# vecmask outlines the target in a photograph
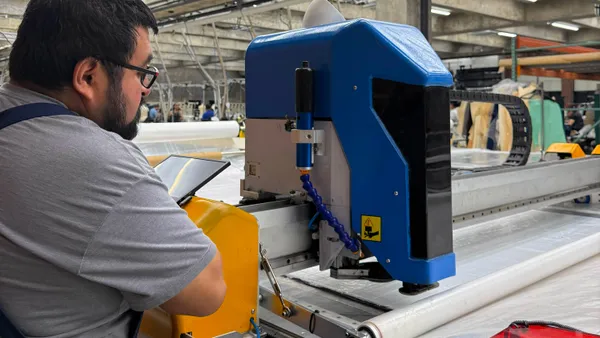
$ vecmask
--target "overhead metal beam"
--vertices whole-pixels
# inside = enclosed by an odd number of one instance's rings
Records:
[[[245,61],[225,61],[224,64],[227,72],[241,72],[245,71]],[[208,63],[202,66],[208,70],[222,71],[221,63]],[[184,62],[177,67],[172,68],[175,69],[179,69],[183,68],[188,69],[193,68],[197,69],[197,65],[190,62]],[[214,81],[218,83],[220,81],[216,80]]]
[[[267,13],[260,13],[252,16],[252,23],[253,27],[265,30],[276,31],[285,31],[289,29],[289,18],[286,11],[282,10],[277,10]],[[302,27],[302,16],[292,14],[292,26],[298,28]],[[222,20],[221,22],[236,25],[247,25],[244,21],[237,18]]]
[[[188,37],[188,41],[191,46],[198,47],[215,47],[215,43],[214,38],[211,38],[203,36],[190,35]],[[225,39],[219,43],[221,43],[221,48],[226,49],[241,51],[246,51],[249,42],[227,39]],[[159,43],[164,43],[182,45],[184,44],[184,40],[181,34],[174,34],[171,33],[167,34],[158,34],[157,39]]]
[[[200,9],[208,9],[212,7],[221,6],[229,2],[229,0],[187,0],[183,1],[171,1],[171,3],[159,5],[158,6],[150,5],[149,6],[155,15],[158,20],[159,20],[177,15],[180,15]]]
[[[435,20],[432,21],[432,33],[434,36],[463,33],[476,32],[487,30],[515,26],[514,22],[509,20],[489,17],[470,13],[453,13],[451,16],[445,17],[434,16]]]
[[[599,29],[600,29],[600,17],[588,17],[590,18],[576,19],[570,20],[574,23],[580,25],[584,27]]]
[[[484,54],[488,55],[501,53],[503,50],[502,48],[494,47],[488,47],[473,45],[462,44],[458,46],[458,50],[454,53],[459,56],[462,54],[471,55],[476,56],[474,55],[484,56]]]
[[[527,5],[521,2],[514,0],[493,1],[471,0],[432,0],[433,5],[455,10],[463,11],[485,16],[511,20],[514,21],[525,21],[525,9]]]
[[[241,10],[232,9],[230,12],[211,16],[204,17],[188,21],[188,25],[193,24],[205,25],[215,23],[226,20],[240,18],[243,14],[247,16],[275,10],[311,1],[309,0],[283,0],[279,1],[275,0],[273,2],[249,8],[245,8]],[[179,29],[184,28],[184,23],[178,23],[172,25],[164,26],[170,29]]]
[[[433,41],[431,42],[432,46],[436,52],[449,53],[455,53],[459,46],[457,44],[447,41]]]
[[[578,42],[591,41],[596,41],[600,40],[600,29],[585,28],[575,32],[569,32],[568,35],[568,41],[572,43]]]
[[[252,40],[249,30],[243,26],[241,27],[245,29],[227,29],[217,28],[215,29],[218,37],[221,39],[227,39],[243,41],[247,41],[247,42]],[[211,25],[190,25],[185,29],[187,36],[195,36],[214,37],[214,33],[213,29]],[[166,34],[170,34],[174,33],[179,34],[181,30],[165,29],[160,30],[159,35]]]
[[[512,22],[500,19],[488,18],[470,14],[460,14],[456,20],[446,17],[442,19],[438,19],[438,26],[434,27],[434,36],[440,36],[456,34],[461,34],[475,32],[480,32],[488,30],[492,33],[499,31],[514,33],[518,35],[560,42],[566,42],[568,38],[568,32],[564,30],[551,27],[521,26]]]
[[[523,26],[519,26],[515,27],[510,27],[499,29],[504,32],[514,33],[520,36],[533,37],[531,38],[541,39],[559,42],[566,42],[568,39],[568,32],[564,30],[550,27],[546,27],[540,28],[541,27]]]
[[[162,49],[164,54],[175,55],[181,54],[187,56],[189,55],[183,43],[181,44],[176,44],[160,43]],[[195,54],[198,56],[216,57],[217,53],[216,49],[212,46],[204,47],[191,45]],[[245,51],[231,50],[222,50],[223,58],[230,58],[243,57]],[[157,44],[153,43],[153,48],[156,48]],[[164,57],[167,59],[170,57],[166,56]]]
[[[465,34],[453,34],[455,35],[438,36],[433,39],[452,42],[457,43],[475,45],[498,48],[508,48],[510,44],[510,39],[505,38],[494,34],[481,36]]]
[[[188,61],[190,60],[190,56],[188,53],[184,54],[180,53],[167,53],[163,52],[161,56],[165,59],[163,60],[179,61],[183,62]],[[196,54],[198,59],[201,63],[205,63],[210,61],[211,57],[202,55],[202,56]],[[161,48],[165,46],[161,44]]]
[[[340,11],[343,16],[347,19],[363,18],[368,19],[375,19],[376,15],[376,11],[375,6],[371,6],[367,7],[361,5],[357,5],[345,3],[340,3]],[[300,12],[298,13],[293,13],[296,15],[304,15],[310,3],[305,3],[289,7],[292,12]]]
[[[545,23],[549,21],[561,21],[593,17],[595,16],[593,2],[589,0],[545,0],[543,1],[538,1],[537,3],[526,6],[525,11],[525,20],[521,20],[531,23]],[[487,4],[487,0],[483,2]]]

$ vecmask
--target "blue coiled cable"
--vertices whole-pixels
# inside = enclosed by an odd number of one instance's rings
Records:
[[[301,179],[304,189],[315,205],[319,214],[326,220],[331,227],[333,227],[339,238],[344,244],[347,249],[354,253],[359,251],[358,241],[356,239],[352,239],[348,233],[344,229],[344,227],[332,213],[328,210],[321,197],[310,181],[310,174],[302,174]]]

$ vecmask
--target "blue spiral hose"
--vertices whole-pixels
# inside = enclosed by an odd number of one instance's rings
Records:
[[[339,238],[347,249],[354,253],[359,251],[358,241],[356,239],[352,239],[348,233],[344,229],[344,227],[332,213],[328,210],[321,197],[310,181],[310,174],[302,174],[301,179],[304,189],[315,205],[319,214],[326,220],[331,227],[333,227]]]

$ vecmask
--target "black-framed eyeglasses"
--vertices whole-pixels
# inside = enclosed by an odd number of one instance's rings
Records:
[[[132,70],[139,72],[142,76],[140,78],[142,86],[148,89],[150,89],[156,80],[159,74],[159,70],[155,67],[149,65],[147,68],[143,68],[128,64],[124,63],[117,62],[113,60],[108,59],[104,57],[97,57],[98,59],[107,61],[119,66]]]

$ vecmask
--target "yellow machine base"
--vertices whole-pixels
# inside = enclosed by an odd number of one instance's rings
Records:
[[[570,143],[554,143],[547,149],[546,154],[553,154],[551,153],[558,154],[561,158],[571,158],[575,159],[578,158],[582,158],[586,156],[582,149],[578,144]]]
[[[593,149],[592,155],[600,155],[600,145],[597,145],[594,150]]]
[[[258,323],[257,313],[258,307],[259,239],[259,226],[255,217],[233,206],[223,203],[194,197],[184,208],[193,222],[215,243],[222,257],[224,278],[227,286],[227,292],[224,302],[218,311],[207,317],[172,316],[159,309],[155,309],[145,312],[140,332],[145,336],[153,338],[180,338],[181,334],[188,334],[195,338],[203,338],[214,337],[233,332],[244,333],[254,330],[250,321],[251,317]]]

